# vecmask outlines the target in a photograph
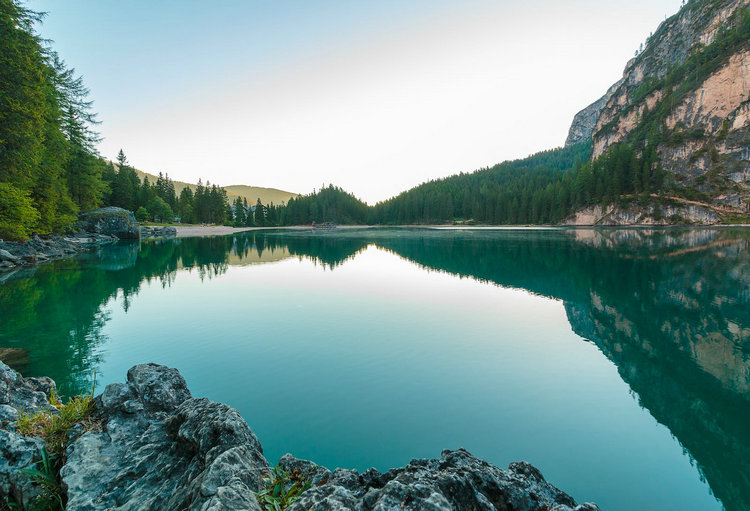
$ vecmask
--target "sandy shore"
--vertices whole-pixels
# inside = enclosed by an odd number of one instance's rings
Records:
[[[178,238],[189,237],[215,236],[222,235],[227,235],[247,231],[256,230],[259,228],[253,227],[238,228],[227,226],[212,226],[190,225],[176,225],[177,235]]]

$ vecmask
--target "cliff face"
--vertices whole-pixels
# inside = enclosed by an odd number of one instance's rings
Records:
[[[576,114],[571,125],[568,136],[565,143],[566,147],[572,145],[591,140],[595,128],[603,108],[608,103],[612,96],[618,89],[622,81],[618,81],[599,99]]]
[[[651,144],[656,146],[659,162],[666,173],[668,190],[688,198],[699,198],[702,202],[730,209],[735,213],[750,212],[750,14],[750,0],[691,0],[676,14],[662,23],[649,39],[643,52],[627,63],[621,80],[601,100],[576,115],[568,141],[586,137],[591,119],[599,109],[591,133],[594,159],[599,157],[613,145],[622,142],[632,143],[637,151],[642,151]]]

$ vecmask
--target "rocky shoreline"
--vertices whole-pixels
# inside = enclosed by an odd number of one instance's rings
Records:
[[[116,242],[118,238],[111,235],[86,232],[81,232],[66,236],[54,235],[42,237],[34,234],[30,240],[23,242],[13,242],[0,240],[0,272],[13,270],[19,267],[30,266],[68,257],[74,256],[80,252],[89,250],[95,247]]]
[[[78,221],[69,233],[63,236],[54,234],[42,237],[34,233],[29,241],[16,242],[0,240],[0,272],[6,272],[22,267],[35,265],[50,261],[74,256],[80,252],[90,250],[96,247],[116,242],[121,239],[139,239],[139,228],[132,212],[117,207],[107,207],[81,214]]]
[[[264,487],[270,468],[258,439],[236,410],[226,405],[191,396],[185,381],[177,370],[151,363],[130,368],[125,384],[110,384],[94,401],[93,418],[99,427],[70,429],[64,463],[58,476],[70,511],[110,509],[212,510],[263,510],[255,495]],[[407,466],[382,473],[372,468],[363,473],[346,469],[330,470],[286,454],[278,463],[289,473],[303,475],[309,482],[309,488],[287,509],[291,511],[322,510],[442,510],[597,511],[595,504],[577,505],[570,496],[546,482],[538,470],[526,462],[511,463],[508,469],[500,469],[460,449],[443,451],[438,459],[413,459]],[[0,361],[0,508],[16,503],[30,510],[41,490],[22,469],[33,467],[41,458],[43,439],[22,435],[16,427],[20,411],[58,413],[48,402],[55,385],[49,378],[24,378]]]

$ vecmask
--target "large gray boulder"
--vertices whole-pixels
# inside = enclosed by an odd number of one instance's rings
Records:
[[[121,239],[139,239],[139,228],[133,213],[127,210],[117,207],[106,207],[79,214],[78,227],[87,232],[115,236]]]
[[[298,471],[309,475],[314,484],[287,511],[306,511],[312,509],[319,511],[386,511],[393,510],[418,511],[422,510],[445,511],[471,510],[498,511],[598,511],[598,507],[593,504],[576,505],[573,498],[546,482],[541,473],[533,466],[524,462],[511,463],[506,471],[475,457],[463,449],[443,451],[439,459],[414,459],[405,467],[390,470],[384,473],[371,469],[361,474],[357,470],[337,469],[331,473],[309,462],[286,455],[280,462],[288,472]]]
[[[260,443],[238,412],[227,406],[204,399],[192,398],[184,380],[177,370],[153,364],[134,366],[128,373],[126,384],[112,384],[96,399],[97,414],[104,423],[102,431],[89,431],[73,441],[67,451],[67,461],[61,471],[62,481],[67,490],[69,511],[104,509],[133,510],[139,509],[182,510],[260,510],[253,492],[259,489],[263,474],[269,470]]]

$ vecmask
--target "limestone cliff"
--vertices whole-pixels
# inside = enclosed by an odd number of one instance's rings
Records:
[[[627,63],[621,80],[614,85],[601,100],[579,113],[574,120],[568,140],[578,141],[587,136],[592,116],[597,115],[590,132],[593,145],[592,159],[599,157],[615,144],[627,141],[638,153],[654,146],[666,177],[663,192],[725,209],[734,214],[746,214],[750,209],[750,0],[690,0],[678,13],[664,21],[649,39],[643,51]]]
[[[606,94],[576,114],[571,125],[568,136],[565,143],[566,147],[591,140],[593,133],[602,110],[619,87],[622,81],[619,81],[609,88]]]

